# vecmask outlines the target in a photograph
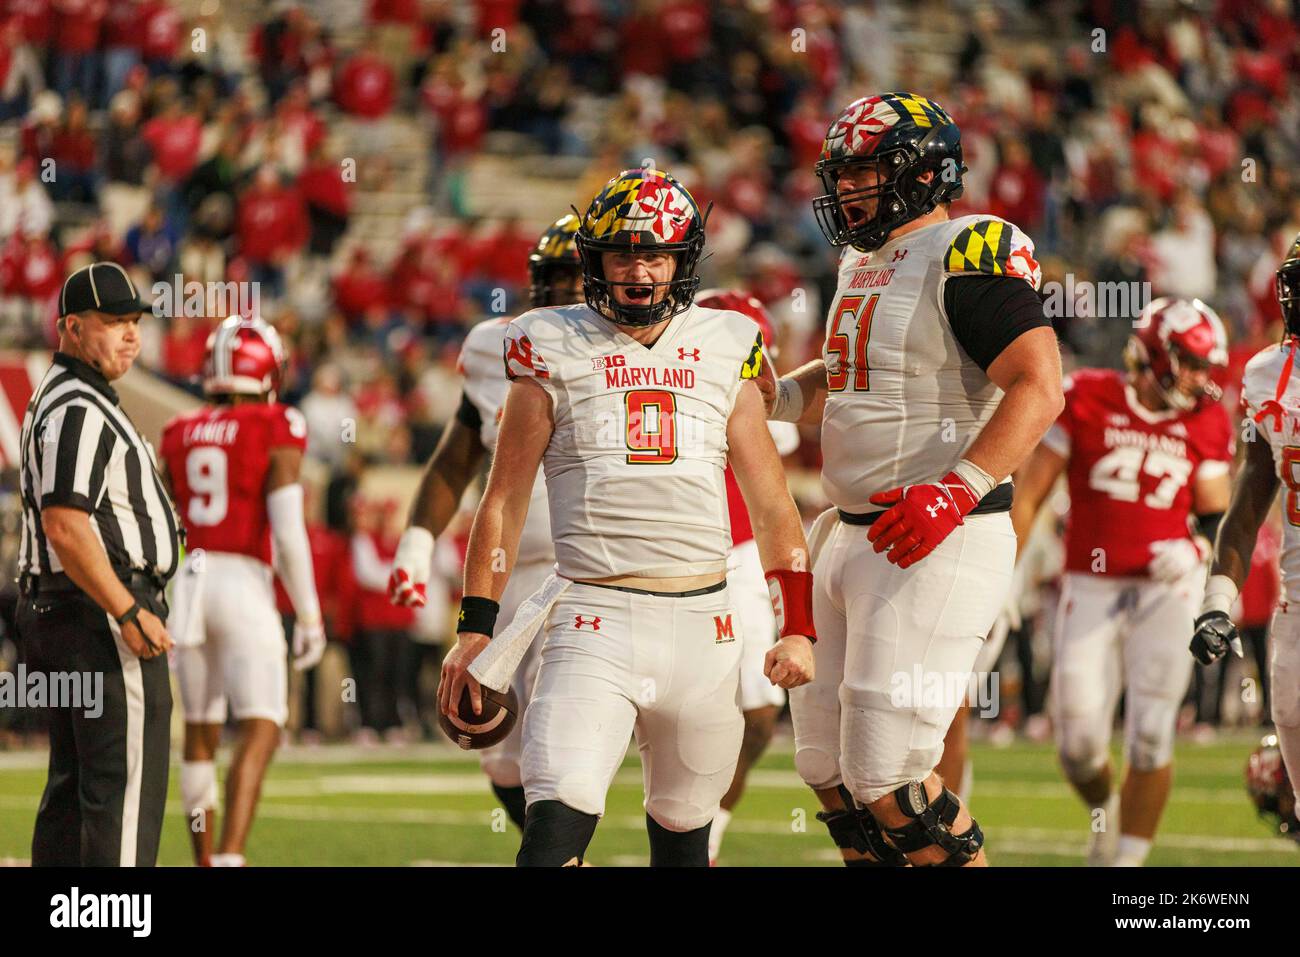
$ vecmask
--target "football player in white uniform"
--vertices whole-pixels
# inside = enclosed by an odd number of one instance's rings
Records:
[[[1015,549],[1009,476],[1044,434],[1062,407],[1060,352],[1036,291],[1041,277],[1030,240],[1015,225],[985,214],[949,220],[947,203],[960,194],[963,169],[959,129],[937,104],[913,93],[888,93],[856,100],[831,125],[816,169],[827,191],[813,203],[824,233],[834,246],[845,246],[822,357],[779,381],[771,398],[773,419],[822,421],[823,485],[835,508],[811,532],[815,578],[814,611],[819,633],[817,681],[791,693],[797,768],[827,809],[821,816],[847,860],[889,864],[983,864],[983,835],[963,804],[934,772],[952,716],[964,700],[971,668],[1010,588]]]
[[[1242,396],[1253,431],[1243,434],[1244,461],[1235,479],[1230,504],[1218,532],[1211,571],[1190,649],[1199,662],[1209,665],[1231,649],[1241,657],[1241,642],[1229,612],[1248,573],[1259,529],[1268,514],[1279,488],[1285,488],[1282,567],[1284,595],[1270,625],[1271,710],[1280,749],[1291,783],[1300,780],[1300,606],[1291,610],[1290,602],[1300,602],[1300,443],[1300,378],[1294,374],[1296,351],[1300,346],[1300,239],[1298,235],[1276,275],[1276,293],[1287,331],[1283,343],[1263,349],[1246,364]]]
[[[788,690],[812,677],[811,583],[802,528],[764,418],[761,394],[749,382],[762,368],[762,335],[749,317],[695,307],[696,269],[704,244],[704,218],[686,189],[664,172],[646,168],[623,172],[606,184],[582,218],[576,240],[583,263],[585,304],[533,310],[510,323],[504,357],[511,384],[488,484],[471,532],[457,644],[444,662],[439,704],[450,714],[467,687],[476,711],[482,702],[478,680],[545,622],[540,668],[523,724],[522,773],[527,809],[519,866],[580,864],[633,731],[642,755],[651,866],[706,866],[709,825],[732,778],[744,728],[737,697],[742,643],[725,582],[729,539],[723,469],[729,460],[744,494],[773,596],[781,637],[767,654],[767,677]],[[538,465],[544,465],[558,571],[529,602],[531,622],[516,622],[488,645],[510,573]]]
[[[725,473],[732,545],[728,566],[728,589],[742,629],[743,649],[740,682],[740,704],[744,718],[744,734],[733,781],[722,799],[710,830],[709,855],[711,864],[717,863],[724,834],[732,812],[742,796],[749,771],[757,763],[771,741],[779,714],[787,698],[783,689],[769,682],[764,674],[765,656],[777,638],[776,623],[759,551],[741,493],[730,468]],[[704,308],[736,311],[748,316],[758,324],[765,342],[764,359],[770,374],[772,361],[776,356],[775,327],[767,310],[758,299],[741,290],[706,290],[699,293],[697,303]],[[784,457],[799,448],[799,431],[792,423],[768,422],[768,427],[779,454]]]
[[[435,537],[443,532],[458,509],[463,493],[496,443],[501,414],[510,383],[501,366],[509,319],[480,322],[467,334],[458,365],[465,379],[460,407],[427,464],[409,516],[409,524],[400,541],[389,583],[389,598],[395,604],[416,607],[425,605]],[[547,229],[529,258],[531,308],[573,304],[581,300],[581,265],[574,239],[579,221],[575,215],[566,214]],[[538,473],[509,588],[502,594],[500,622],[508,626],[521,602],[540,586],[552,569],[555,560],[546,501],[545,479]],[[520,773],[521,730],[518,724],[503,742],[479,752],[481,765],[510,818],[522,831],[526,804]],[[522,662],[515,675],[514,688],[521,710],[527,707],[538,661],[535,651]]]

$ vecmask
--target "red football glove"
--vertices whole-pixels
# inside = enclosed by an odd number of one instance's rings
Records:
[[[901,568],[907,568],[926,557],[959,525],[963,524],[963,517],[975,508],[978,501],[973,491],[955,472],[950,472],[937,483],[907,486],[872,495],[869,500],[873,504],[891,507],[869,527],[868,538],[877,553],[888,551],[887,559]]]

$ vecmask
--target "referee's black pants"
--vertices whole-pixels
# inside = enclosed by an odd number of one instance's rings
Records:
[[[171,697],[167,655],[141,660],[123,644],[116,623],[83,592],[21,596],[16,620],[29,671],[102,673],[102,694],[97,717],[88,716],[86,707],[48,707],[50,750],[47,782],[36,818],[32,848],[33,866],[154,866],[157,857],[165,807],[169,774]],[[159,601],[136,595],[142,606],[165,618],[166,609]]]

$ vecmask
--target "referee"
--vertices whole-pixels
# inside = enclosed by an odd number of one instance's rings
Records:
[[[59,302],[59,349],[27,408],[21,433],[23,522],[17,624],[29,669],[103,674],[100,716],[90,719],[83,702],[51,701],[48,779],[35,821],[32,865],[153,866],[157,857],[168,781],[171,695],[166,651],[173,646],[164,624],[167,612],[162,589],[178,565],[178,526],[171,502],[157,474],[153,452],[120,407],[112,382],[128,372],[140,349],[139,320],[144,307],[126,272],[116,263],[98,262],[72,273],[63,284]]]

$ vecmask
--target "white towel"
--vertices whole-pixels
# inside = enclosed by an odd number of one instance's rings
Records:
[[[514,673],[536,636],[553,605],[574,581],[551,573],[534,593],[519,606],[509,627],[492,639],[486,649],[476,657],[469,667],[469,673],[482,685],[502,693],[509,687]]]
[[[203,626],[204,585],[206,577],[206,564],[204,550],[197,549],[188,553],[181,568],[172,581],[167,625],[168,631],[176,647],[196,647],[204,643],[206,630]]]

